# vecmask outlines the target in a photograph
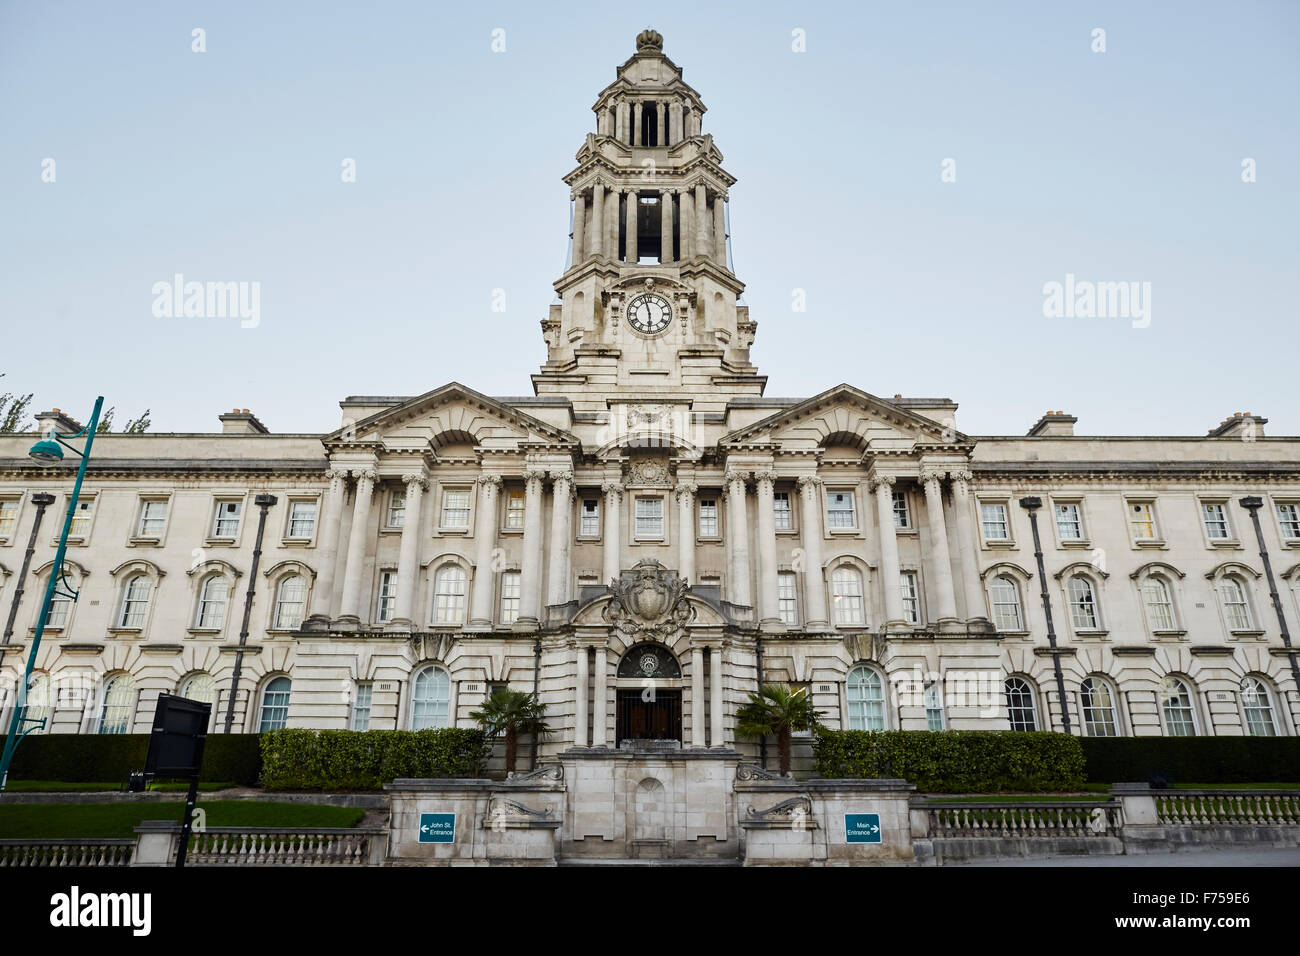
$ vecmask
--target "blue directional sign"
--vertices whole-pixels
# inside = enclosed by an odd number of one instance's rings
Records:
[[[882,843],[882,831],[878,814],[862,813],[845,813],[845,824],[846,842],[851,844],[858,843]]]
[[[420,813],[418,843],[453,843],[455,832],[455,813]]]

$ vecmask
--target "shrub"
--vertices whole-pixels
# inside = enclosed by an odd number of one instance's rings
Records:
[[[447,729],[412,731],[364,731],[285,729],[263,733],[261,743],[262,769],[261,783],[264,788],[282,790],[356,790],[377,789],[399,777],[469,777],[480,773],[491,747],[481,729]]]
[[[914,784],[920,792],[977,793],[1004,791],[1059,791],[1080,789],[1084,781],[1084,756],[1077,737],[1051,732],[973,731],[838,731],[817,728],[814,752],[818,774],[827,778],[897,777]]]
[[[1220,736],[1174,737],[1154,736],[1147,737],[1081,738],[1088,780],[1095,783],[1148,782],[1158,777],[1172,783],[1300,782],[1300,737]]]
[[[93,734],[33,734],[26,737],[16,750],[10,773],[11,779],[43,780],[77,782],[124,782],[130,771],[144,769],[150,734],[103,735]],[[256,785],[261,763],[258,734],[211,734],[206,739],[201,780]]]

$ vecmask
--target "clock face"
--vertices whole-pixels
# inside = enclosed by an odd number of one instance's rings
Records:
[[[648,335],[658,334],[668,328],[672,320],[672,308],[668,300],[661,296],[647,293],[638,296],[632,300],[627,310],[628,321],[635,330]]]

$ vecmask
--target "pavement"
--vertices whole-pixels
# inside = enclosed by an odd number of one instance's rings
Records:
[[[1046,858],[1018,859],[1006,859],[966,863],[949,863],[944,866],[1022,867],[1300,867],[1300,847],[1235,848],[1192,850],[1179,852],[1105,856],[1058,856]]]

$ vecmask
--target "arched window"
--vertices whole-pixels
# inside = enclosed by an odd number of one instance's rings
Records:
[[[229,582],[222,574],[212,574],[205,579],[200,590],[199,602],[194,627],[202,629],[221,629],[225,623],[229,594]]]
[[[130,629],[143,629],[146,620],[151,586],[150,579],[144,574],[136,574],[128,579],[123,587],[121,607],[118,622],[118,627]]]
[[[52,685],[49,675],[43,672],[34,672],[28,684],[25,715],[27,722],[23,729],[37,727],[37,722],[44,721],[35,732],[42,733],[50,730],[54,699]]]
[[[1241,698],[1247,724],[1248,734],[1258,736],[1277,736],[1277,726],[1274,716],[1270,691],[1264,681],[1252,676],[1247,676],[1242,681],[1240,686]]]
[[[1084,725],[1086,734],[1093,737],[1109,737],[1118,736],[1118,724],[1112,688],[1107,681],[1097,677],[1087,677],[1081,685],[1081,699]]]
[[[134,714],[136,699],[136,688],[134,679],[130,675],[121,674],[110,678],[105,684],[98,728],[97,732],[101,734],[124,734],[129,732]]]
[[[450,680],[448,672],[440,666],[430,665],[417,672],[413,681],[411,723],[411,730],[450,727]]]
[[[64,594],[56,592],[52,597],[45,621],[45,627],[52,629],[64,629],[67,625],[73,601]]]
[[[857,569],[849,566],[840,566],[834,570],[831,580],[831,593],[835,624],[839,626],[864,626],[865,622],[862,575]]]
[[[1141,590],[1148,623],[1152,631],[1166,631],[1176,629],[1171,593],[1168,584],[1162,577],[1151,575],[1146,578],[1142,585]]]
[[[858,665],[851,669],[847,678],[848,729],[878,731],[886,729],[884,683],[880,673],[873,668],[865,665]]]
[[[1234,576],[1225,576],[1220,580],[1218,589],[1223,608],[1226,623],[1229,631],[1248,631],[1252,629],[1251,615],[1245,592],[1240,580]]]
[[[260,709],[259,733],[274,730],[282,729],[287,725],[287,721],[291,689],[291,682],[288,677],[278,676],[267,682],[262,693]]]
[[[182,684],[180,696],[201,703],[215,704],[215,679],[209,673],[201,672],[188,677]]]
[[[1000,575],[995,578],[989,587],[995,627],[1000,631],[1019,632],[1024,630],[1024,620],[1018,587],[1015,581],[1008,575]]]
[[[1165,723],[1166,734],[1170,736],[1195,736],[1197,732],[1195,713],[1190,692],[1186,683],[1180,678],[1168,676],[1161,681],[1159,693],[1161,708]]]
[[[1094,586],[1088,577],[1080,575],[1069,578],[1068,591],[1072,624],[1075,630],[1096,630],[1100,628],[1100,620]]]
[[[277,588],[273,620],[273,629],[296,629],[301,625],[304,613],[306,596],[306,580],[300,575],[293,574],[283,578]]]
[[[466,571],[458,565],[448,564],[439,568],[435,576],[434,597],[434,624],[458,624],[464,621],[467,585]]]
[[[1036,709],[1036,695],[1033,686],[1025,679],[1018,677],[1010,677],[1005,681],[1004,686],[1010,728],[1015,731],[1034,731],[1038,729]]]

